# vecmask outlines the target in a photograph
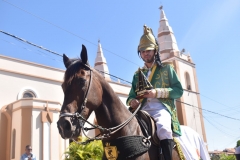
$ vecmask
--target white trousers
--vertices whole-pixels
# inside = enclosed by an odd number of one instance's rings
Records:
[[[157,135],[160,140],[169,139],[173,139],[172,135],[171,122],[171,116],[167,109],[158,99],[154,98],[148,98],[147,101],[141,109],[147,112],[153,117],[156,122],[157,130]]]

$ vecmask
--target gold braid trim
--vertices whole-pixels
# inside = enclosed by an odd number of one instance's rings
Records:
[[[186,160],[186,159],[182,151],[178,140],[174,137],[173,138],[173,139],[176,144],[176,148],[178,153],[181,160]]]

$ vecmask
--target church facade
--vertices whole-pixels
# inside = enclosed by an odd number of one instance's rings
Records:
[[[172,29],[168,22],[168,20],[162,8],[160,8],[161,12],[160,17],[158,32],[157,36],[160,47],[160,57],[163,62],[170,62],[173,64],[177,74],[182,84],[184,91],[183,96],[179,99],[176,102],[178,117],[181,125],[186,125],[192,128],[200,134],[205,142],[207,142],[202,112],[201,107],[202,109],[199,90],[198,86],[198,82],[195,64],[192,60],[191,56],[189,54],[185,54],[184,50],[180,51],[178,48],[177,42]]]
[[[64,152],[69,144],[69,140],[63,140],[59,135],[56,122],[58,121],[59,114],[64,96],[61,86],[64,74],[64,70],[54,68],[5,56],[0,55],[0,95],[1,99],[0,104],[0,142],[1,146],[0,151],[1,159],[6,160],[19,160],[21,155],[25,150],[25,146],[28,144],[32,145],[33,152],[40,160],[47,160],[64,159]],[[206,137],[201,108],[195,65],[191,59],[190,55],[187,55],[179,51],[175,37],[163,10],[161,8],[160,23],[157,36],[160,47],[161,58],[163,62],[169,62],[173,63],[175,69],[182,83],[184,89],[184,93],[182,97],[176,101],[178,116],[181,124],[189,126],[198,132],[206,143]],[[115,81],[107,74],[102,73],[105,78],[124,104],[125,104],[131,86],[124,84],[119,81]],[[106,58],[104,56],[100,42],[98,42],[97,55],[95,61],[94,68],[109,74]],[[90,131],[87,133],[90,137],[95,135],[95,131]],[[89,118],[94,123],[95,117],[93,113]],[[190,104],[196,107],[192,107],[186,104]]]

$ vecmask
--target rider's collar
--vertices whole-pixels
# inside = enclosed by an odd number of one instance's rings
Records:
[[[144,62],[144,65],[142,69],[147,70],[152,70],[152,69],[155,64],[155,59],[154,61],[151,66],[151,67],[148,68]]]

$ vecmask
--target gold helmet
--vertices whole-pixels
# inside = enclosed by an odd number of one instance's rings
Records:
[[[157,44],[151,28],[150,28],[145,25],[143,26],[144,28],[144,34],[141,36],[139,45],[138,46],[138,52],[144,51],[147,50],[152,50],[156,49],[157,53],[158,51],[158,46]]]

